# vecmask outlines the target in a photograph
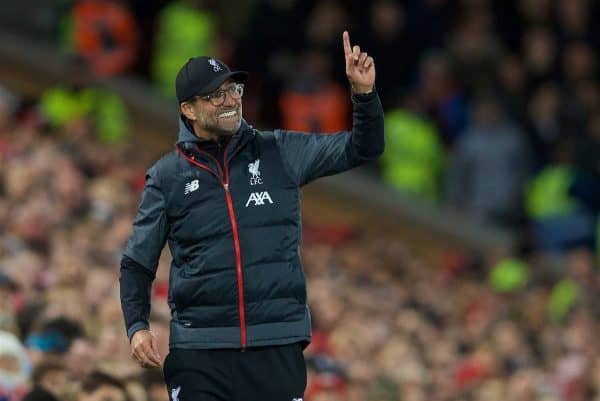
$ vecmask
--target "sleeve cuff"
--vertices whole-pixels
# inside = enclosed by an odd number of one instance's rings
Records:
[[[147,322],[144,322],[140,321],[134,323],[128,328],[127,333],[130,343],[132,337],[137,331],[145,329],[149,329],[149,326]]]
[[[373,90],[367,94],[352,94],[352,100],[359,103],[366,102],[368,102],[377,97],[377,92],[375,88]]]

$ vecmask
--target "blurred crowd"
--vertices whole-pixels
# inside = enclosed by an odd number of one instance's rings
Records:
[[[588,401],[600,400],[600,354],[595,334],[600,327],[598,302],[594,299],[600,288],[593,252],[585,249],[571,250],[559,271],[551,271],[542,259],[514,260],[492,255],[449,257],[432,262],[411,250],[406,242],[390,234],[371,234],[356,227],[326,226],[309,222],[305,228],[303,255],[314,322],[314,340],[306,351],[309,376],[306,401],[368,400],[395,401]],[[144,172],[150,161],[128,144],[105,143],[96,134],[94,119],[86,115],[58,129],[47,122],[39,102],[21,99],[4,90],[0,92],[0,370],[0,401],[168,401],[160,370],[143,370],[131,360],[119,302],[118,263],[144,183]],[[151,327],[157,335],[161,357],[167,356],[169,313],[167,303],[169,254],[163,253],[154,285]]]
[[[600,6],[591,0],[408,0],[338,1],[256,0],[241,2],[202,0],[142,1],[128,0],[65,0],[52,7],[46,30],[66,51],[79,57],[96,76],[134,75],[143,78],[164,96],[173,97],[175,73],[191,55],[212,54],[251,74],[244,102],[244,116],[256,126],[330,132],[350,128],[351,112],[340,35],[345,28],[351,32],[351,41],[373,56],[377,66],[377,87],[386,111],[386,151],[379,164],[370,167],[385,183],[421,201],[427,201],[481,223],[514,232],[526,247],[560,255],[574,248],[596,249],[600,198],[600,170],[595,158],[600,145],[600,88],[598,77],[600,30],[593,23]],[[118,138],[118,127],[112,126],[107,135]],[[106,115],[119,114],[113,106]]]
[[[330,1],[258,0],[237,3],[194,0],[157,1],[67,0],[54,3],[53,36],[67,52],[75,53],[96,76],[135,75],[143,77],[165,96],[172,96],[174,74],[190,55],[215,54],[231,65],[252,73],[244,100],[244,117],[257,126],[333,132],[348,128],[351,121],[340,33],[349,28],[351,40],[375,57],[378,89],[386,111],[386,152],[375,170],[392,187],[486,224],[519,232],[523,252],[513,256],[464,254],[433,261],[416,254],[397,238],[307,224],[303,254],[314,321],[314,341],[306,351],[310,377],[305,401],[369,400],[410,401],[600,401],[600,350],[594,334],[600,327],[600,311],[594,298],[600,289],[597,272],[597,223],[600,204],[600,89],[598,77],[600,30],[593,22],[599,11],[597,2],[586,0],[524,0],[516,2],[481,0]],[[118,298],[118,264],[144,184],[144,172],[153,160],[128,143],[128,112],[118,96],[105,89],[88,85],[88,76],[73,74],[70,81],[49,89],[38,99],[26,99],[0,88],[0,401],[168,401],[160,371],[142,370],[131,361]],[[162,358],[168,351],[168,310],[166,302],[170,256],[164,252],[154,286],[151,325],[159,340]]]
[[[118,295],[118,267],[119,255],[130,232],[131,223],[144,181],[143,173],[149,162],[125,145],[105,144],[97,138],[95,120],[84,114],[57,130],[45,117],[39,102],[20,98],[4,89],[0,91],[0,400],[132,400],[147,401],[168,399],[160,371],[140,374],[130,360]],[[160,307],[156,310],[158,322],[154,325],[162,340],[162,352],[166,355],[168,311],[160,312]]]

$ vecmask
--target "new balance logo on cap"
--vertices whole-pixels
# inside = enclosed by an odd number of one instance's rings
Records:
[[[194,180],[186,184],[184,194],[186,195],[192,192],[197,190],[199,187],[199,182],[198,180]]]
[[[251,193],[245,207],[247,207],[252,203],[250,202],[254,202],[254,206],[264,205],[266,200],[268,203],[273,204],[273,202],[268,192],[264,191],[265,192],[255,192]]]
[[[214,58],[210,58],[208,61],[209,64],[213,67],[213,71],[216,72],[218,72],[222,70],[222,68]]]

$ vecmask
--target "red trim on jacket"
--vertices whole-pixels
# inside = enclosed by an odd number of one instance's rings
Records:
[[[238,305],[240,324],[240,339],[242,350],[245,350],[247,343],[244,291],[241,252],[239,237],[239,233],[229,186],[229,170],[227,160],[227,151],[230,141],[227,145],[224,152],[224,159],[225,173],[222,179],[217,173],[209,167],[195,160],[195,158],[187,156],[177,145],[176,148],[181,156],[190,163],[211,173],[219,180],[225,192],[225,196],[229,214],[230,221],[232,228],[232,233],[236,263],[236,267],[238,290]],[[213,156],[206,152],[199,150],[214,160],[222,175],[223,173],[218,161]],[[238,148],[234,154],[237,153]]]

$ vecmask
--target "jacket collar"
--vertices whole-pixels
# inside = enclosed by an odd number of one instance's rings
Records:
[[[199,142],[202,140],[193,133],[188,125],[184,116],[180,114],[179,121],[179,133],[178,137],[177,144],[184,142]]]

